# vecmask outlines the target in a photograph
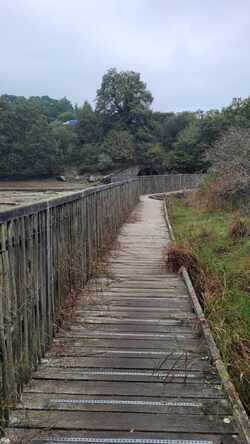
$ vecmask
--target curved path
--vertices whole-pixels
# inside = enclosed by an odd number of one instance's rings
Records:
[[[180,276],[168,273],[165,268],[164,254],[169,238],[162,211],[162,202],[144,197],[121,230],[116,247],[110,253],[108,262],[100,272],[100,277],[92,281],[79,300],[70,327],[59,332],[51,349],[23,393],[21,402],[11,415],[9,432],[12,442],[111,444],[184,444],[237,443],[237,438],[229,406],[216,372],[209,362],[207,346],[201,336],[196,316],[193,311],[189,295]]]

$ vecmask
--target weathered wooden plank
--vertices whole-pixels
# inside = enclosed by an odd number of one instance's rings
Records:
[[[55,343],[59,347],[65,345],[63,344],[73,347],[78,347],[84,349],[90,349],[94,347],[98,348],[98,347],[111,349],[119,349],[124,348],[137,349],[138,347],[141,349],[152,349],[167,350],[184,351],[205,352],[207,348],[204,342],[202,342],[198,339],[188,339],[184,341],[176,339],[168,340],[161,340],[157,339],[153,341],[142,339],[134,340],[136,339],[128,339],[124,340],[120,339],[110,339],[102,340],[104,339],[82,338],[76,338],[65,337],[62,339],[56,339]]]
[[[131,413],[97,412],[74,412],[64,411],[63,414],[59,411],[50,410],[49,414],[45,411],[28,410],[26,411],[20,410],[12,413],[10,417],[10,427],[33,427],[44,428],[53,427],[54,430],[60,429],[89,430],[110,430],[129,431],[133,430],[140,431],[184,432],[195,433],[209,433],[213,426],[213,433],[220,433],[231,434],[234,430],[232,423],[232,418],[228,417],[228,422],[224,422],[224,416],[214,415],[203,416],[193,415],[189,417],[186,415],[154,415],[150,419],[148,414],[139,413],[135,414]]]
[[[114,291],[115,288],[118,291],[130,289],[133,290],[139,289],[148,290],[161,290],[164,292],[168,291],[172,289],[174,290],[178,290],[180,289],[185,290],[185,288],[184,284],[180,282],[172,283],[167,283],[166,280],[159,280],[149,281],[151,280],[143,281],[145,280],[138,281],[124,280],[126,281],[121,280],[120,281],[116,281],[112,283],[113,282],[104,284],[104,288],[107,287],[107,288],[111,287]]]
[[[174,356],[177,361],[177,357],[179,362],[184,355],[185,360],[195,362],[200,360],[204,361],[208,361],[211,359],[206,354],[207,350],[205,349],[199,352],[190,350],[187,351],[178,349],[168,348],[170,349],[150,348],[152,349],[144,348],[146,349],[141,348],[131,349],[130,347],[124,348],[119,348],[87,347],[87,348],[64,345],[59,344],[58,346],[55,345],[47,355],[48,358],[53,358],[54,356],[56,360],[58,356],[63,357],[104,357],[116,356],[119,363],[119,358],[124,357],[128,358],[133,357],[156,359],[156,358],[162,360],[167,358],[170,359],[169,356]]]
[[[215,374],[210,372],[196,371],[198,370],[184,368],[183,370],[175,369],[160,369],[156,368],[155,370],[139,369],[138,370],[132,369],[126,369],[118,368],[120,369],[100,368],[77,368],[44,367],[46,368],[40,367],[38,371],[33,376],[34,379],[62,379],[84,381],[84,380],[89,381],[93,380],[98,381],[118,381],[151,382],[157,382],[161,381],[166,382],[193,383],[191,384],[199,383],[202,381],[209,383],[218,383],[218,379]]]
[[[100,357],[93,355],[93,357],[83,356],[79,356],[71,357],[66,355],[59,358],[54,357],[52,358],[46,358],[42,360],[42,367],[53,367],[72,368],[76,367],[89,368],[104,368],[117,369],[121,368],[126,369],[150,369],[154,370],[158,368],[165,369],[178,369],[183,370],[188,368],[190,370],[209,371],[209,365],[207,360],[201,358],[190,356],[186,358],[186,354],[180,355],[176,354],[156,357],[148,355],[148,358],[142,357],[126,356],[122,357],[118,355],[112,357],[106,357],[105,354],[100,354]]]
[[[119,297],[126,296],[130,297],[137,296],[141,296],[145,298],[151,297],[153,298],[157,297],[166,298],[175,297],[173,298],[183,297],[187,297],[187,293],[186,293],[185,289],[181,289],[177,291],[177,290],[172,288],[166,289],[154,289],[150,288],[146,289],[141,288],[131,289],[132,288],[127,289],[127,288],[121,289],[110,286],[111,287],[105,286],[99,286],[98,284],[90,290],[88,288],[85,292],[85,295],[96,297],[99,297],[107,295]]]
[[[76,430],[72,431],[57,430],[53,432],[49,429],[20,429],[9,429],[9,435],[11,442],[17,442],[17,437],[25,443],[38,442],[44,444],[49,442],[53,444],[63,438],[65,440],[71,444],[77,439],[80,444],[103,444],[107,443],[118,444],[125,444],[129,443],[134,444],[155,444],[157,439],[158,444],[176,444],[176,440],[182,444],[193,444],[222,444],[239,444],[238,438],[237,434],[216,434],[212,433],[206,434],[189,433],[177,432],[173,433],[169,432],[145,432],[147,433],[132,431],[134,432],[106,431],[85,432]]]
[[[220,384],[192,383],[185,383],[181,382],[177,383],[169,381],[165,382],[134,382],[126,381],[122,382],[118,381],[86,381],[52,379],[32,379],[30,383],[25,386],[24,392],[39,393],[57,393],[96,395],[100,395],[135,396],[153,396],[160,397],[164,396],[186,398],[186,397],[199,398],[206,398],[211,399],[224,398],[223,390]]]
[[[100,324],[104,326],[107,324],[115,325],[119,324],[119,326],[126,325],[131,325],[131,328],[135,328],[135,326],[142,328],[148,328],[154,329],[156,324],[160,327],[160,326],[164,326],[165,329],[171,326],[175,327],[184,326],[192,326],[196,329],[198,327],[194,315],[183,318],[179,316],[171,317],[164,317],[164,319],[150,318],[144,318],[120,317],[116,317],[107,313],[107,315],[102,317],[94,316],[83,317],[84,311],[81,311],[82,315],[77,315],[77,311],[75,314],[75,325],[86,325],[90,324],[90,329],[92,324]]]
[[[230,414],[230,408],[227,400],[223,399],[212,399],[214,400],[186,398],[185,399],[164,397],[165,398],[145,397],[142,396],[138,397],[125,396],[121,397],[114,395],[110,397],[90,396],[59,394],[42,394],[38,397],[34,397],[32,393],[24,393],[21,398],[21,402],[17,405],[17,409],[39,410],[96,411],[104,412],[109,411],[111,412],[138,413],[177,414],[182,415],[226,415]]]
[[[116,299],[110,298],[106,298],[104,295],[103,298],[97,302],[98,301],[93,300],[88,306],[89,311],[91,308],[96,309],[103,308],[103,306],[109,310],[114,308],[115,310],[119,308],[124,307],[129,310],[132,308],[143,311],[150,309],[151,310],[157,311],[157,309],[164,309],[164,311],[172,309],[187,311],[191,311],[191,304],[188,299],[180,298],[172,298],[157,300],[159,299],[141,300],[138,298],[131,298],[133,299],[125,298]],[[87,306],[84,304],[79,304],[78,307],[81,308]]]
[[[191,324],[186,321],[177,321],[176,323],[172,323],[160,325],[153,323],[132,323],[134,322],[119,323],[111,322],[102,324],[98,323],[97,324],[88,322],[83,318],[70,327],[70,331],[75,333],[80,332],[85,333],[92,332],[106,332],[104,331],[112,332],[116,332],[153,333],[192,333],[197,331],[196,326]],[[62,328],[62,332],[67,331]]]
[[[170,340],[174,340],[176,344],[181,341],[184,341],[189,339],[193,339],[199,335],[195,334],[192,332],[170,332],[166,333],[144,332],[140,333],[132,332],[122,332],[106,331],[102,332],[94,331],[79,331],[63,331],[57,335],[57,338],[63,338],[67,339],[70,338],[78,340],[84,339],[88,340],[89,339],[93,340],[100,339],[107,340],[111,338],[113,339],[117,339],[141,341],[147,340],[151,341],[155,341],[162,340],[160,341]]]
[[[175,309],[151,310],[143,310],[139,309],[135,310],[136,309],[127,310],[123,306],[120,311],[113,309],[115,310],[108,309],[105,306],[105,311],[103,308],[99,310],[90,309],[89,305],[85,310],[76,309],[76,315],[84,315],[87,317],[114,317],[122,319],[122,318],[126,318],[134,319],[132,318],[145,319],[145,320],[150,319],[160,320],[169,319],[175,320],[182,319],[194,319],[197,317],[192,313],[187,313],[187,312]]]

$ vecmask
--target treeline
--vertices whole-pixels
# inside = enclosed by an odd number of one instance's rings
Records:
[[[233,128],[250,128],[250,99],[235,99],[228,107],[218,110],[190,112],[186,111],[177,113],[169,112],[154,112],[151,108],[153,97],[138,73],[132,71],[120,72],[112,68],[103,77],[101,85],[96,94],[95,109],[86,101],[82,107],[74,106],[65,98],[58,101],[47,96],[26,98],[8,95],[0,95],[0,176],[16,176],[47,175],[62,174],[68,167],[75,167],[80,173],[97,171],[106,172],[114,168],[120,168],[138,163],[151,166],[159,172],[205,172],[210,165],[211,160],[207,154],[217,141]],[[69,120],[78,120],[75,126],[62,124]]]

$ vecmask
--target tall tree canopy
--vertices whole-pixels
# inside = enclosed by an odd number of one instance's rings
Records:
[[[151,93],[147,89],[146,84],[140,79],[140,74],[133,71],[123,71],[119,72],[114,68],[112,68],[104,75],[102,81],[100,89],[97,90],[96,105],[96,111],[110,118],[115,118],[119,117],[124,124],[138,124],[144,118],[145,112],[147,112],[153,100]]]

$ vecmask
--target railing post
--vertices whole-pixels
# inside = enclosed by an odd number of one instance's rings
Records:
[[[51,225],[50,212],[50,208],[47,206],[45,214],[46,226],[46,267],[47,271],[46,276],[47,310],[48,328],[48,343],[49,343],[54,333],[54,311],[53,288],[53,276],[51,264],[52,259],[51,254]]]

